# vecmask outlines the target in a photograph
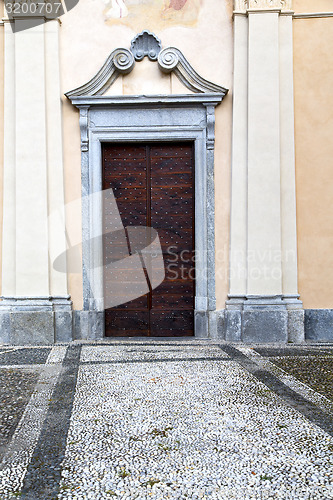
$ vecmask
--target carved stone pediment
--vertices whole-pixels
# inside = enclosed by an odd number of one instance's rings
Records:
[[[236,11],[257,10],[255,9],[262,10],[272,9],[291,10],[292,8],[292,0],[234,0],[234,10]]]
[[[228,90],[204,79],[193,68],[179,49],[173,47],[169,47],[162,50],[161,42],[154,34],[145,30],[133,39],[129,50],[125,48],[118,48],[111,53],[101,68],[91,80],[85,84],[65,94],[70,99],[80,96],[103,96],[119,75],[130,73],[137,61],[141,61],[146,56],[152,61],[156,61],[161,72],[166,73],[174,73],[184,86],[193,92],[198,93],[218,93],[223,97],[227,94]]]

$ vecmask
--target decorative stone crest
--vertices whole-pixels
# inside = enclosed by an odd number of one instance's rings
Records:
[[[234,11],[259,10],[275,9],[282,10],[292,10],[292,0],[234,0]]]
[[[136,61],[141,61],[146,55],[152,61],[156,61],[161,50],[161,41],[152,33],[146,30],[144,30],[133,39],[131,43],[131,51]]]
[[[117,78],[121,74],[126,74],[132,71],[136,61],[141,61],[146,55],[152,61],[158,61],[158,65],[162,72],[167,73],[173,72],[187,88],[196,93],[219,93],[223,97],[227,94],[228,90],[220,86],[214,84],[201,77],[193,68],[179,49],[172,47],[161,49],[161,42],[154,34],[145,30],[134,38],[131,43],[131,49],[119,48],[113,51],[109,56],[102,67],[94,77],[87,83],[65,94],[69,99],[79,96],[88,96],[103,95]],[[82,118],[82,127],[85,128],[85,122]],[[81,147],[86,148],[86,141]]]

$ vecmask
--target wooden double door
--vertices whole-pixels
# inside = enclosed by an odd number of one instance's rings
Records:
[[[195,263],[194,242],[194,146],[192,142],[164,143],[147,144],[125,143],[118,144],[104,143],[102,148],[103,174],[103,191],[112,188],[124,229],[133,226],[152,227],[157,231],[163,254],[165,277],[162,283],[154,288],[149,285],[149,292],[132,300],[120,304],[105,311],[105,336],[189,336],[194,334]],[[112,241],[112,233],[104,241],[104,259],[109,254]],[[111,284],[105,284],[105,295],[111,291],[106,288]]]

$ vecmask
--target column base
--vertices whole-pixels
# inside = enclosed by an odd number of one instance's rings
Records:
[[[72,302],[69,296],[61,297],[2,297],[0,304],[0,343],[15,345],[47,345],[59,342],[68,342],[72,340]]]
[[[229,300],[226,303],[225,317],[224,322],[225,340],[232,342],[257,343],[285,343],[290,342],[299,343],[304,342],[304,314],[301,301],[299,301],[298,296],[284,296],[280,295],[272,296],[249,296],[229,296]]]

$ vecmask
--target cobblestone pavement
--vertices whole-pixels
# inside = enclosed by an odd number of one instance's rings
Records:
[[[316,374],[317,386],[310,388],[297,373],[288,373],[287,359],[313,359],[312,370],[319,355],[322,370],[323,359],[331,359],[333,346],[312,347],[246,346],[204,341],[179,339],[171,341],[152,340],[118,340],[93,343],[79,342],[51,347],[0,347],[0,500],[17,498],[33,500],[60,499],[202,499],[333,499],[333,403],[327,396],[327,383],[319,392],[320,376]]]
[[[271,347],[257,348],[256,351],[264,357],[268,357],[270,361],[295,377],[302,382],[309,385],[313,389],[333,401],[333,346],[327,346],[319,347],[313,346],[309,347],[305,346],[300,346],[296,348],[289,346],[279,347]]]

